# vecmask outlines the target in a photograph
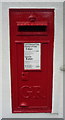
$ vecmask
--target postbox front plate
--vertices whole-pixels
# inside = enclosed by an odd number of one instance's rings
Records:
[[[10,54],[11,72],[11,89],[12,107],[12,112],[15,113],[48,113],[52,112],[52,92],[53,88],[52,84],[53,80],[53,54],[54,28],[54,10],[52,9],[11,9],[9,10],[10,22]]]

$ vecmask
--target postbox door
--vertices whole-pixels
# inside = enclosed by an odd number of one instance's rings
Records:
[[[31,10],[27,9],[15,10],[11,9],[10,12],[10,52],[11,70],[11,77],[12,103],[12,112],[17,113],[33,113],[31,112],[40,113],[44,112],[48,113],[52,112],[52,92],[53,88],[52,84],[53,76],[53,49],[54,31],[54,10],[46,9],[36,9],[38,10],[32,9]]]

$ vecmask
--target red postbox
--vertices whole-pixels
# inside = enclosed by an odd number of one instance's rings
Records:
[[[15,113],[48,113],[52,112],[52,92],[53,88],[52,84],[53,78],[53,46],[54,40],[54,9],[11,9],[9,10],[10,22],[10,54],[11,72],[11,85],[12,103],[12,112]]]

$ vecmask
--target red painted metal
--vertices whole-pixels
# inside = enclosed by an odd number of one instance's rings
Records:
[[[12,112],[15,113],[48,113],[52,112],[52,91],[53,85],[52,87],[53,73],[53,54],[54,30],[54,10],[52,9],[11,9],[9,10],[10,22],[10,54],[11,72],[11,85],[12,103]],[[41,43],[41,69],[39,70],[24,70],[24,43]],[[18,26],[45,26],[48,28],[44,31],[32,31],[34,32],[26,31],[18,31]]]

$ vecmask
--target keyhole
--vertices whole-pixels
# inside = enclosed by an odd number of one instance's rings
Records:
[[[24,72],[22,75],[24,76]]]

